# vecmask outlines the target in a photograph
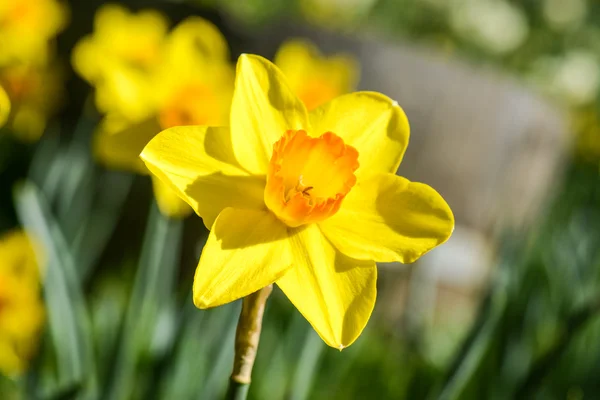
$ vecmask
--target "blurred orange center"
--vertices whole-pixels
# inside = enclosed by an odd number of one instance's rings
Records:
[[[175,126],[198,125],[218,125],[220,118],[220,114],[216,98],[213,92],[207,87],[203,85],[189,85],[177,91],[162,108],[159,113],[159,122],[162,128],[165,129]]]
[[[13,102],[21,101],[34,93],[39,86],[38,77],[33,73],[29,73],[21,69],[9,70],[5,71],[1,71],[0,78],[0,82],[5,88]]]
[[[295,131],[291,130],[286,132],[280,140],[275,143],[269,166],[264,197],[265,204],[279,219],[291,227],[296,227],[304,224],[322,221],[336,213],[339,209],[344,198],[355,184],[356,180],[354,172],[358,167],[358,152],[353,147],[346,145],[342,139],[333,133],[328,132],[317,138],[309,137],[304,130]]]
[[[298,92],[298,96],[304,103],[308,110],[312,110],[334,98],[341,94],[332,84],[324,80],[313,80],[305,82]]]
[[[15,1],[12,5],[11,3],[12,9],[9,5],[8,12],[4,16],[4,20],[0,20],[0,25],[11,26],[24,26],[31,25],[33,22],[34,13],[36,5],[31,2],[21,1]]]

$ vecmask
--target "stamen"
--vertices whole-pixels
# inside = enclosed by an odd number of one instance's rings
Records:
[[[306,187],[306,188],[302,190],[302,194],[304,195],[308,195],[309,196],[310,194],[308,192],[313,189],[313,186],[310,186]]]

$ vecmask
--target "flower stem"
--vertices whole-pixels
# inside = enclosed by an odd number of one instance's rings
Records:
[[[259,342],[262,324],[262,320],[267,299],[272,291],[272,285],[270,285],[244,298],[236,332],[235,343],[235,352],[233,370],[230,380],[228,389],[226,399],[231,400],[245,400],[250,386],[252,370],[256,356]]]

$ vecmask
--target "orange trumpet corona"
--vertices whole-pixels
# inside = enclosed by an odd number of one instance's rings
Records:
[[[347,144],[338,136],[331,132],[327,132],[317,138],[310,137],[304,130],[289,130],[274,145],[273,152],[269,165],[264,198],[266,206],[283,222],[291,227],[322,221],[335,214],[339,209],[344,198],[356,183],[355,171],[359,167],[357,150]]]

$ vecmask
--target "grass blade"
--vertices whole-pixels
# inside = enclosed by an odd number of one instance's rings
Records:
[[[15,192],[16,208],[20,219],[25,228],[41,242],[46,253],[44,258],[48,260],[45,273],[44,290],[48,316],[48,324],[56,357],[58,376],[58,391],[63,391],[76,386],[82,386],[81,398],[95,398],[97,394],[93,348],[90,339],[91,327],[83,292],[78,280],[73,258],[69,248],[56,221],[55,221],[43,196],[39,190],[33,183],[25,182],[18,187]]]

